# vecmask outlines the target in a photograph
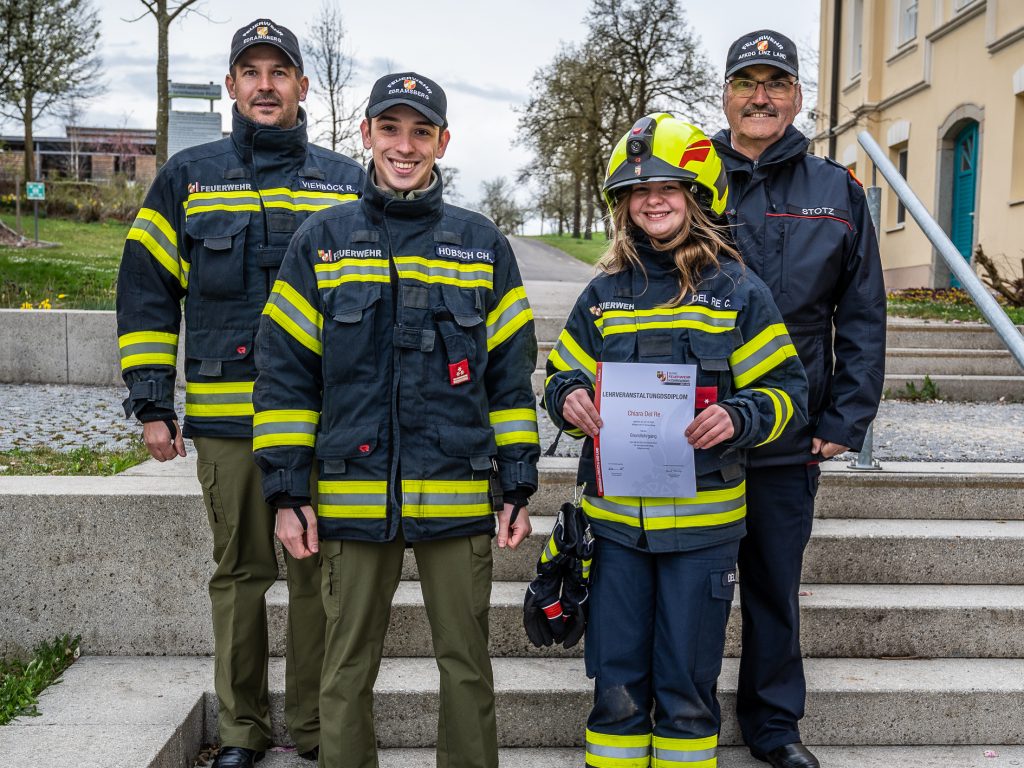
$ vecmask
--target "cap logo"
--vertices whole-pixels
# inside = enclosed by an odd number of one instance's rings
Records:
[[[769,45],[767,40],[762,39],[757,42],[757,49],[762,52],[767,51]]]
[[[638,165],[634,166],[634,170],[635,176],[640,176],[642,173],[642,166],[638,164]]]
[[[258,26],[255,31],[258,37],[264,37],[268,35],[269,31],[268,26]]]
[[[403,87],[407,90],[411,91],[415,89],[417,85],[417,81],[414,79],[405,79],[403,82]]]

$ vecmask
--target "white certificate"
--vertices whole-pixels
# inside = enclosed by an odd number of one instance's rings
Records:
[[[632,496],[693,498],[696,494],[693,448],[684,437],[684,431],[694,419],[694,403],[697,372],[696,365],[598,362],[595,400],[603,425],[594,443],[598,490],[601,496]]]

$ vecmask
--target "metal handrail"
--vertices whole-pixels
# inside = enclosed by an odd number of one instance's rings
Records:
[[[865,130],[858,133],[858,141],[899,199],[946,262],[950,269],[970,295],[977,307],[1015,359],[1024,368],[1024,338],[1010,319],[926,208],[869,132]]]

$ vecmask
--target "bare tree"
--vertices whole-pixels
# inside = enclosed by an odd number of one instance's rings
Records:
[[[24,170],[26,180],[36,178],[33,133],[33,127],[36,120],[52,112],[61,100],[75,97],[86,98],[96,93],[101,63],[96,51],[100,37],[98,13],[89,0],[5,0],[3,12],[9,38],[2,46],[6,60],[0,69],[7,72],[7,82],[0,82],[0,98],[5,116],[22,121],[24,131]]]
[[[169,2],[165,0],[138,0],[147,9],[138,16],[127,21],[132,22],[138,21],[150,14],[156,19],[158,35],[157,62],[157,106],[156,129],[156,163],[159,168],[167,159],[169,110],[168,84],[169,80],[169,25],[179,17],[198,10],[191,7],[199,0],[180,0]]]
[[[460,168],[446,165],[444,166],[437,166],[442,179],[444,199],[448,202],[457,205],[461,204],[463,197],[458,187],[459,180],[461,176]]]
[[[345,152],[360,159],[364,157],[364,149],[359,138],[358,126],[365,102],[355,102],[350,92],[354,68],[353,56],[345,49],[346,33],[342,15],[335,0],[324,0],[316,17],[308,29],[307,55],[319,85],[319,93],[327,105],[327,115],[314,123],[323,129],[316,139],[327,142],[332,150]]]
[[[514,234],[522,229],[525,218],[525,210],[515,199],[513,186],[503,176],[490,180],[486,180],[481,183],[483,196],[477,206],[480,212],[489,217],[501,231],[507,234]]]
[[[64,124],[67,137],[69,141],[69,148],[70,156],[68,162],[69,176],[76,181],[81,181],[81,150],[82,146],[81,133],[81,122],[84,111],[81,97],[74,95],[64,100],[54,111]]]

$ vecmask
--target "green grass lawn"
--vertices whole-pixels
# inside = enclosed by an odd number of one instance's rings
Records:
[[[593,239],[589,240],[574,238],[568,235],[546,235],[534,236],[534,238],[551,245],[588,264],[595,264],[604,253],[607,244],[603,232],[593,233]]]
[[[0,452],[0,476],[51,475],[77,475],[105,476],[117,474],[148,459],[150,455],[141,439],[135,439],[129,448],[112,450],[96,450],[83,446],[70,451],[62,451],[43,446],[24,449],[16,448]]]
[[[57,248],[22,248],[0,247],[0,308],[18,308],[28,301],[34,308],[47,299],[52,309],[114,309],[116,276],[124,240],[131,225],[115,222],[85,223],[55,218],[39,218],[40,240],[61,243]],[[31,238],[35,235],[31,214],[22,216],[23,234]],[[3,213],[0,217],[7,225],[14,227],[14,214]]]

